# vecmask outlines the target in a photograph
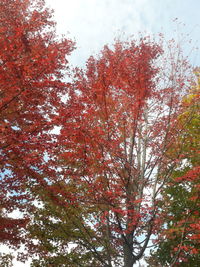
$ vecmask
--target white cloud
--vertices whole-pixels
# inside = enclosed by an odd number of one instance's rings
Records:
[[[196,0],[189,1],[171,0],[87,0],[47,0],[47,2],[55,11],[55,18],[58,24],[58,31],[65,34],[69,32],[71,37],[76,39],[78,48],[73,54],[71,59],[75,65],[83,65],[86,59],[92,54],[97,53],[102,48],[104,44],[112,43],[115,37],[119,35],[130,36],[139,32],[155,33],[161,31],[169,38],[175,37],[182,32],[189,33],[194,41],[194,45],[200,45],[200,41],[198,40],[200,32],[199,15],[200,1]],[[180,21],[186,24],[186,26],[180,26],[178,30],[179,33],[174,32],[177,26],[178,25],[172,21],[178,17]],[[196,52],[194,64],[200,64],[200,57]]]
[[[102,48],[104,44],[112,43],[116,36],[124,34],[125,36],[129,36],[141,30],[143,31],[149,27],[143,25],[141,14],[148,1],[144,0],[131,1],[129,0],[100,0],[102,1],[94,0],[77,0],[73,1],[65,0],[59,0],[55,2],[54,0],[49,0],[47,1],[55,10],[55,18],[58,24],[57,30],[61,33],[65,33],[69,32],[71,37],[76,39],[78,48],[72,57],[74,64],[82,64],[91,54],[97,53]]]

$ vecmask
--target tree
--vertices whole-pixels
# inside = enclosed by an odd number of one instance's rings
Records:
[[[19,228],[23,228],[27,222],[27,218],[20,220],[9,218],[8,213],[18,208],[24,211],[28,206],[32,197],[31,191],[27,189],[29,184],[34,184],[39,177],[38,170],[42,171],[45,167],[45,153],[47,154],[48,148],[53,141],[49,131],[54,128],[57,110],[61,104],[61,98],[67,91],[67,85],[62,80],[64,73],[67,68],[67,62],[66,57],[73,49],[74,45],[71,41],[66,39],[58,40],[55,34],[55,24],[52,18],[52,12],[44,7],[44,1],[40,0],[2,0],[0,4],[0,79],[1,86],[0,91],[0,139],[1,143],[0,154],[0,171],[1,175],[0,182],[0,202],[1,208],[0,227],[0,240],[4,241],[8,240],[12,242],[16,243]]]
[[[179,163],[176,169],[172,173],[170,181],[166,186],[163,195],[164,201],[162,204],[164,213],[166,213],[162,232],[161,233],[157,251],[153,253],[153,258],[156,258],[158,264],[169,266],[199,266],[200,262],[199,252],[200,228],[199,211],[200,205],[199,198],[200,188],[199,179],[200,175],[199,140],[200,136],[199,127],[200,123],[199,104],[199,96],[200,84],[198,68],[196,72],[197,78],[197,84],[193,85],[188,95],[183,98],[182,103],[184,107],[183,113],[179,115],[178,120],[179,129],[182,133],[167,153],[167,156],[177,159],[177,149],[181,144],[182,150],[179,160]]]
[[[10,254],[0,253],[0,262],[2,267],[13,267],[12,260],[13,260],[13,256]]]
[[[132,267],[143,255],[146,249],[151,242],[151,236],[158,233],[162,224],[161,209],[159,205],[161,190],[178,164],[175,159],[165,157],[166,153],[181,132],[176,131],[177,117],[182,111],[181,99],[188,89],[188,65],[179,52],[174,54],[173,42],[169,42],[169,53],[164,58],[162,45],[150,40],[150,38],[146,37],[129,43],[116,42],[113,48],[105,47],[98,58],[90,57],[84,70],[76,69],[73,83],[70,88],[67,101],[59,111],[59,117],[57,122],[61,129],[56,138],[57,145],[52,148],[52,168],[57,169],[53,176],[48,176],[48,182],[43,187],[46,193],[62,212],[56,213],[52,211],[51,215],[55,220],[63,221],[63,213],[67,214],[68,209],[80,212],[82,218],[77,225],[76,216],[70,216],[69,220],[79,234],[73,239],[78,252],[83,256],[90,254],[89,258],[83,263],[78,256],[72,266],[119,266]],[[39,239],[39,244],[45,240],[51,243],[58,234],[51,232],[49,237],[41,237],[38,227],[33,238]],[[60,239],[62,244],[71,234],[68,227],[66,232],[58,224],[56,228],[65,236]],[[41,216],[32,229],[40,223],[44,223],[45,218]],[[50,260],[54,255],[47,252],[46,260]],[[63,253],[68,256],[70,252],[66,248]],[[68,190],[72,184],[75,190]],[[39,197],[45,201],[41,193]],[[181,154],[180,146],[177,153]],[[48,200],[48,206],[52,204]],[[65,266],[61,262],[59,266]]]
[[[91,246],[91,242],[93,247],[98,246],[99,238],[95,242],[96,232],[89,227],[85,221],[89,218],[90,213],[95,210],[89,207],[82,207],[78,202],[75,206],[69,202],[68,205],[64,204],[60,197],[55,198],[55,193],[50,193],[50,189],[49,187],[47,192],[46,188],[40,192],[42,204],[34,214],[33,220],[29,225],[27,230],[28,232],[28,242],[29,254],[35,255],[39,256],[32,261],[31,266],[37,267],[40,266],[70,266],[74,267],[79,266],[99,266],[99,261],[93,255],[93,251],[84,249]],[[65,192],[65,196],[71,192],[78,192],[74,186],[65,185],[62,183],[57,183],[50,187],[53,191],[57,190]],[[104,263],[104,254],[102,251],[100,260]],[[32,240],[37,240],[37,244],[35,244]]]

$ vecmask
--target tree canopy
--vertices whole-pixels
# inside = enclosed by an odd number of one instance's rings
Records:
[[[164,200],[163,209],[166,214],[165,219],[158,246],[158,251],[154,254],[154,258],[162,265],[179,266],[198,266],[200,262],[199,253],[199,240],[200,235],[199,220],[199,210],[200,206],[199,197],[199,188],[200,190],[199,179],[200,169],[199,164],[200,160],[199,155],[199,144],[200,134],[199,127],[200,123],[199,104],[199,81],[199,70],[195,71],[197,78],[196,83],[192,86],[188,95],[183,98],[182,102],[184,109],[178,118],[179,128],[181,130],[181,134],[167,153],[167,156],[177,159],[177,148],[182,142],[182,150],[179,159],[179,163],[176,168],[172,173],[170,181],[166,185],[163,195]]]
[[[199,192],[197,179],[199,172],[197,148],[198,142],[198,93],[197,86],[190,92],[192,80],[191,68],[174,41],[165,44],[162,38],[156,41],[148,36],[126,42],[118,40],[111,46],[105,46],[96,58],[91,56],[83,69],[78,68],[70,69],[66,58],[74,48],[74,43],[70,40],[57,37],[51,11],[45,7],[44,0],[2,0],[0,4],[0,79],[1,83],[0,96],[0,136],[1,142],[0,165],[1,169],[0,190],[1,215],[0,240],[13,246],[23,243],[26,249],[20,260],[32,257],[32,266],[84,266],[107,267],[118,266],[131,267],[144,256],[156,235],[161,239],[165,236],[167,240],[159,244],[158,254],[166,244],[167,249],[159,262],[173,264],[186,259],[189,252],[196,256],[199,235],[198,208],[197,199]],[[15,210],[22,212],[23,219],[14,219],[9,214]]]
[[[45,154],[51,141],[51,136],[47,133],[55,126],[53,121],[56,117],[56,113],[59,106],[61,94],[66,94],[67,88],[66,84],[62,83],[62,79],[64,72],[67,68],[67,61],[65,56],[69,54],[73,49],[74,45],[70,40],[65,39],[58,41],[55,34],[55,24],[51,18],[52,14],[49,10],[45,8],[43,1],[2,0],[0,4],[0,79],[1,86],[0,89],[0,132],[1,148],[0,152],[1,184],[0,188],[1,216],[0,240],[17,240],[17,230],[26,223],[28,218],[24,220],[15,220],[7,218],[3,215],[4,211],[10,212],[17,208],[25,210],[28,207],[27,204],[31,197],[30,191],[27,186],[35,180],[37,180],[38,170],[45,166]]]

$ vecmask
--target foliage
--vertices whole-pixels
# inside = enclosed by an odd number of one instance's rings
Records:
[[[170,61],[168,56],[163,55],[162,45],[151,41],[149,37],[145,37],[138,41],[133,40],[129,43],[116,42],[112,48],[105,47],[98,58],[90,57],[85,70],[75,69],[74,81],[71,85],[66,103],[59,111],[59,117],[57,122],[61,129],[56,138],[56,144],[49,153],[55,159],[50,162],[56,172],[48,176],[47,183],[44,188],[57,208],[48,201],[36,221],[31,224],[32,229],[36,229],[34,237],[39,240],[39,244],[53,245],[53,251],[46,251],[46,257],[42,248],[40,254],[40,262],[35,262],[36,266],[41,266],[55,259],[58,265],[63,256],[58,249],[62,247],[51,241],[63,235],[62,244],[73,239],[76,246],[75,250],[69,251],[65,248],[64,253],[69,260],[77,251],[82,258],[75,256],[77,262],[69,262],[75,266],[121,266],[132,267],[134,263],[142,257],[151,239],[152,234],[157,234],[163,222],[159,205],[161,189],[177,165],[176,159],[164,156],[180,134],[177,130],[177,117],[182,111],[181,96],[187,92],[188,66],[180,57],[180,51],[174,52],[172,42],[169,43],[169,53],[175,55]],[[48,227],[44,227],[44,220],[49,216],[43,214],[47,211],[55,220],[63,223],[56,226],[56,232],[51,231],[50,235],[40,236]],[[75,214],[69,218],[66,225],[67,214]],[[177,153],[181,153],[182,147],[178,147]],[[42,222],[42,229],[36,226]],[[62,224],[67,230],[64,234]],[[73,234],[79,232],[75,239]],[[46,203],[41,194],[40,198]],[[85,256],[87,261],[82,262]],[[72,184],[74,189],[70,190]]]
[[[13,262],[12,264],[13,256],[10,254],[0,253],[0,261],[1,267],[13,267]]]
[[[163,195],[166,205],[166,212],[164,228],[158,248],[158,251],[154,255],[161,264],[162,265],[178,266],[179,264],[182,266],[199,266],[200,262],[199,251],[200,230],[199,225],[199,211],[200,205],[199,198],[200,180],[199,182],[200,172],[200,168],[199,164],[200,160],[199,154],[200,146],[199,142],[200,136],[199,126],[200,124],[199,101],[200,80],[197,73],[197,82],[195,86],[193,86],[188,96],[183,97],[184,112],[179,117],[179,127],[182,133],[168,152],[168,156],[173,157],[175,160],[177,157],[176,153],[178,145],[182,144],[182,150],[179,164],[172,174],[170,183],[166,187]]]
[[[190,148],[182,135],[182,129],[177,128],[177,123],[185,125],[185,116],[182,96],[188,94],[189,66],[174,42],[169,41],[166,54],[162,40],[156,42],[149,37],[143,37],[138,41],[122,42],[118,41],[110,48],[106,45],[97,58],[90,57],[84,70],[76,68],[73,72],[68,72],[66,56],[73,50],[74,44],[69,40],[58,40],[55,34],[55,24],[51,18],[52,14],[50,10],[46,9],[42,0],[2,0],[0,4],[0,25],[1,29],[0,42],[0,79],[1,83],[0,100],[0,118],[1,122],[0,133],[1,144],[0,163],[1,170],[0,195],[2,214],[1,220],[5,226],[4,231],[0,231],[2,241],[8,240],[15,245],[19,242],[15,237],[19,237],[26,245],[27,255],[33,258],[32,266],[86,266],[103,267],[122,266],[131,267],[143,256],[152,236],[158,234],[165,220],[161,215],[163,211],[161,205],[161,191],[171,176],[176,180],[180,159],[189,158]],[[4,216],[17,208],[25,214],[25,220],[18,221]],[[71,83],[62,82],[66,75],[72,75],[73,79]],[[3,236],[3,232],[14,233],[16,229],[16,236]],[[20,227],[22,221],[26,225],[26,232],[17,231],[24,228],[24,224]],[[194,126],[191,126],[188,135],[193,135]],[[55,135],[55,125],[61,130]],[[193,172],[194,179],[198,174]],[[193,156],[190,157],[192,165]]]
[[[17,207],[24,211],[29,207],[28,203],[31,198],[30,190],[27,192],[27,185],[37,181],[38,170],[42,164],[45,169],[45,162],[44,157],[52,140],[51,135],[46,133],[55,127],[56,112],[59,106],[61,96],[66,93],[67,87],[61,80],[66,69],[67,59],[64,57],[71,52],[73,48],[73,43],[69,40],[64,39],[59,42],[55,35],[55,23],[51,20],[52,12],[44,7],[44,2],[39,0],[32,1],[28,0],[1,0],[0,5],[0,80],[1,85],[0,92],[0,140],[1,144],[0,153],[0,170],[1,174],[0,183],[0,198],[1,212],[0,223],[1,227],[0,234],[0,240],[4,241],[8,240],[16,243],[18,228],[23,228],[27,220],[15,220],[1,214],[11,212]]]
[[[68,200],[66,204],[66,195],[74,191],[74,193],[79,191],[71,185],[64,185],[64,183],[56,183],[43,190],[40,191],[42,201],[42,205],[37,210],[34,214],[33,221],[29,225],[28,229],[30,241],[29,243],[29,254],[31,250],[34,255],[39,255],[39,259],[35,259],[32,263],[32,266],[48,266],[51,264],[54,266],[88,266],[89,263],[93,266],[98,266],[98,263],[93,255],[99,247],[100,250],[103,242],[95,231],[91,229],[87,222],[95,211],[93,207],[83,207],[78,203],[74,203]],[[55,190],[60,188],[65,192],[65,198],[58,197],[60,196],[55,197]],[[103,251],[100,252],[101,257],[100,259],[103,264],[105,255]],[[35,239],[38,243],[30,242]],[[95,248],[91,250],[91,245]]]

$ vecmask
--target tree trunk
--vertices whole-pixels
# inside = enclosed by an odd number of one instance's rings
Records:
[[[124,253],[124,267],[133,267],[133,265],[135,262],[134,255],[133,257],[132,250],[133,245],[132,243],[133,238],[132,234],[128,234],[127,236],[126,234],[126,241],[124,241],[123,251]]]

